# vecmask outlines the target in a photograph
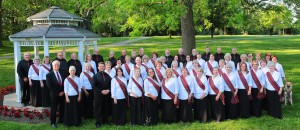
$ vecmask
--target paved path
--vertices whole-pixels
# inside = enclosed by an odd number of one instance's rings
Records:
[[[103,47],[119,46],[126,46],[131,45],[128,43],[130,43],[142,40],[150,38],[153,38],[151,37],[138,37],[140,38],[136,38],[131,40],[122,41],[117,43],[109,44],[100,46]]]
[[[1,55],[0,60],[6,59],[10,59],[14,58],[13,54],[12,56],[2,56]]]

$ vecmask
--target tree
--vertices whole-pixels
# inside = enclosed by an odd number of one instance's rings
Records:
[[[2,0],[0,0],[0,47],[3,47],[3,42],[2,44],[3,39],[2,36],[3,38],[2,27],[2,10],[3,12],[2,7]]]
[[[182,1],[182,5],[186,7],[186,12],[181,18],[181,23],[182,41],[182,45],[183,51],[187,54],[191,55],[192,49],[196,48],[195,41],[195,31],[194,27],[193,12],[193,7],[194,1],[192,0],[184,0],[186,1]]]

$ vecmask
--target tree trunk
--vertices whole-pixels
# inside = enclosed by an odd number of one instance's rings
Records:
[[[211,39],[213,39],[214,28],[212,24],[212,27],[210,29],[211,35]]]
[[[223,31],[224,35],[227,35],[227,29],[225,25],[224,27],[224,31],[223,29],[224,33]]]
[[[193,8],[194,0],[183,0],[182,3],[185,7],[186,5],[186,14],[184,14],[181,18],[181,23],[182,41],[182,46],[184,53],[184,54],[188,54],[191,55],[192,53],[192,49],[196,48],[195,39],[195,31],[194,27],[193,12]]]
[[[3,38],[2,25],[2,11],[3,13],[2,6],[2,0],[0,0],[0,47],[3,47],[3,42],[2,44]]]

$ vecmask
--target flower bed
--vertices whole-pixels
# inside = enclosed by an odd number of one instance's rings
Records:
[[[3,106],[3,102],[4,96],[8,94],[15,93],[16,89],[15,85],[10,85],[12,86],[7,86],[2,88],[0,87],[1,88],[0,91],[0,106]]]

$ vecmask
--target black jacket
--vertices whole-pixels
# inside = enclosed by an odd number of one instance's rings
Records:
[[[23,60],[19,61],[19,62],[17,66],[17,72],[20,79],[22,79],[26,77],[28,77],[28,72],[30,67],[33,63],[33,61],[31,60],[27,61],[26,62],[24,58]]]
[[[59,93],[64,91],[64,79],[67,77],[63,77],[63,75],[59,72],[61,76],[62,87],[61,85],[60,87],[60,85],[55,75],[56,75],[54,71],[49,72],[46,76],[46,82],[48,89],[49,87],[50,92],[52,95],[53,96],[59,96]]]

